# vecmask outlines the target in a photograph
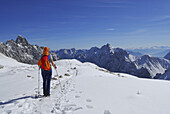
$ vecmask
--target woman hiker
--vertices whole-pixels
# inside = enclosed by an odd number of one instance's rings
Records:
[[[46,46],[43,50],[43,54],[41,55],[41,59],[39,60],[38,65],[41,69],[41,72],[43,80],[43,93],[45,97],[50,96],[50,83],[52,74],[52,70],[51,65],[51,63],[56,70],[56,67],[54,63],[53,62],[52,56],[49,54],[49,48],[47,47]]]

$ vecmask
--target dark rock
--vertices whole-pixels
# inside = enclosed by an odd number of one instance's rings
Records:
[[[9,57],[16,59],[17,61],[29,64],[36,64],[40,58],[43,50],[43,47],[41,47],[37,45],[33,45],[29,44],[27,40],[20,35],[19,35],[16,40],[17,41],[11,40],[7,41],[6,44],[2,43],[0,43],[0,52],[4,54]],[[58,59],[58,56],[55,54],[50,52],[52,56],[54,61]]]
[[[170,52],[163,58],[170,60]]]

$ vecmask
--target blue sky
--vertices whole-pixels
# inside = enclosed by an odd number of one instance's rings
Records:
[[[53,49],[70,48],[74,47],[80,49],[85,48],[89,48],[93,46],[97,46],[99,47],[107,43],[109,43],[115,47],[127,48],[158,46],[170,46],[170,0],[0,0],[0,42],[5,42],[10,39],[16,39],[17,36],[20,35],[27,38],[28,42],[32,44],[37,44],[43,46],[47,46]]]

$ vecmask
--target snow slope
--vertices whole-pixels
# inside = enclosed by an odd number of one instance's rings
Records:
[[[62,89],[62,93],[59,85],[58,80],[53,79],[51,82],[51,97],[43,97],[36,99],[34,97],[37,86],[37,66],[28,65],[19,63],[14,60],[4,56],[5,55],[0,54],[0,65],[4,66],[0,71],[0,87],[1,85],[0,94],[0,113],[3,114],[43,114],[51,114],[49,113],[58,114],[170,114],[169,104],[170,106],[170,96],[169,98],[170,91],[168,91],[170,87],[169,81],[155,80],[145,79],[141,79],[131,75],[120,73],[112,73],[104,69],[100,68],[95,65],[91,63],[82,63],[76,60],[60,60],[56,62],[58,69],[58,74],[63,78],[60,78]],[[55,76],[55,72],[53,68],[53,77],[58,78]],[[42,78],[41,80],[41,89],[42,87]],[[26,77],[29,75],[30,77]],[[41,93],[42,95],[42,88]]]
[[[36,70],[37,70],[36,66],[29,65],[17,62],[17,61],[6,56],[0,53],[0,65],[4,66],[2,67],[4,68],[0,69],[0,88],[1,86],[0,93],[1,95],[0,100],[4,100],[14,96],[20,94],[27,92],[29,90],[33,90],[36,84],[36,82],[31,80],[35,80],[33,76],[37,75],[36,74]]]

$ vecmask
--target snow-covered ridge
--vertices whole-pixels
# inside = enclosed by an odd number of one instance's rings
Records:
[[[20,66],[24,66],[22,65],[26,66],[28,64],[26,64],[19,62],[12,58],[8,57],[1,53],[0,54],[0,65],[9,67]]]
[[[38,61],[42,52],[43,47],[41,47],[37,45],[33,45],[29,44],[27,40],[25,39],[27,38],[25,38],[20,35],[19,35],[16,40],[17,41],[11,40],[9,40],[5,43],[0,43],[0,52],[4,54],[9,57],[13,58],[20,62],[31,64],[36,64]],[[52,54],[52,55],[54,59],[54,60],[58,59],[56,55],[54,54]]]
[[[110,44],[106,44],[100,48],[96,47],[92,47],[91,49],[87,50],[77,50],[73,48],[71,49],[62,49],[54,52],[62,58],[65,59],[76,59],[82,62],[90,62],[94,63],[99,66],[107,69],[110,71],[115,72],[119,72],[126,73],[138,76],[139,77],[149,78],[153,78],[157,73],[164,73],[166,69],[170,67],[170,63],[168,60],[154,57],[148,55],[140,56],[136,57],[130,54],[126,51],[120,48],[113,48]]]

